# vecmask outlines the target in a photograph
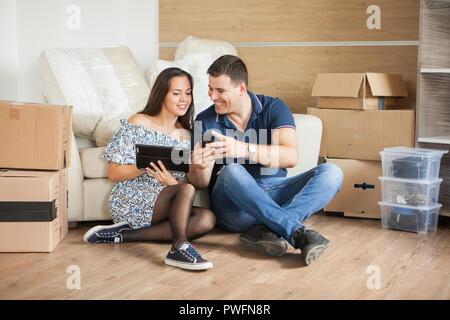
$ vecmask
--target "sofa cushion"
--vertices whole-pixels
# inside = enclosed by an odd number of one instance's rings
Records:
[[[102,116],[87,115],[81,114],[73,114],[73,131],[77,136],[89,138],[89,137],[93,137],[94,132],[97,125],[100,120],[101,120]]]
[[[104,147],[96,147],[94,148],[88,148],[80,150],[80,156],[83,169],[84,177],[87,178],[108,178],[108,171],[109,165],[107,160],[102,157],[105,149]]]
[[[224,41],[213,40],[207,39],[200,39],[193,36],[188,36],[184,41],[180,43],[175,53],[175,60],[183,59],[184,57],[189,55],[204,54],[206,53],[212,56],[213,61],[222,55],[229,54],[237,56],[238,55],[236,50],[231,43]]]

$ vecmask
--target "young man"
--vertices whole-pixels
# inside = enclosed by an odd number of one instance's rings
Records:
[[[249,249],[275,256],[282,256],[287,248],[284,238],[294,247],[301,250],[301,255],[307,265],[316,260],[328,246],[329,240],[302,224],[308,217],[328,204],[341,188],[343,177],[342,171],[334,164],[323,164],[294,177],[286,178],[287,168],[295,167],[298,157],[297,142],[294,118],[287,105],[281,99],[260,95],[256,95],[247,89],[248,83],[247,68],[240,58],[230,55],[224,55],[217,59],[208,69],[209,79],[209,94],[214,104],[197,116],[196,125],[201,125],[202,137],[214,135],[215,141],[201,148],[198,137],[194,137],[191,169],[187,176],[190,182],[199,189],[209,186],[211,198],[211,208],[216,216],[218,226],[229,231],[242,232],[240,239]]]

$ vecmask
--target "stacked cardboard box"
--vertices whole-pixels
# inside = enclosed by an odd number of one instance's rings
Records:
[[[343,188],[339,193],[323,210],[331,212],[343,212],[345,216],[372,218],[380,219],[380,210],[377,203],[381,198],[381,189],[378,177],[382,175],[382,166],[379,152],[388,147],[399,146],[414,146],[414,135],[415,111],[410,109],[398,109],[398,100],[407,95],[405,87],[400,75],[396,75],[380,73],[347,73],[329,74],[318,74],[313,88],[312,95],[318,97],[318,104],[316,108],[307,108],[308,114],[316,115],[322,120],[323,128],[320,156],[326,158],[326,161],[337,165],[342,169],[344,176]]]
[[[70,157],[72,130],[72,107],[1,101],[0,106],[0,252],[52,252],[68,231],[68,203],[67,194],[68,176],[67,169],[70,164]]]

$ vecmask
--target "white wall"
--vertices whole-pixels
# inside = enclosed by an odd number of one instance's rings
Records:
[[[11,100],[35,102],[42,102],[41,84],[39,79],[37,62],[41,51],[45,49],[64,47],[93,47],[123,45],[128,46],[134,54],[137,61],[143,71],[152,61],[158,58],[158,0],[6,0],[0,0],[0,62],[0,100]]]
[[[17,71],[18,67],[17,44],[16,15],[16,9],[15,0],[2,0],[0,3],[0,99],[7,100],[14,100],[18,96]]]

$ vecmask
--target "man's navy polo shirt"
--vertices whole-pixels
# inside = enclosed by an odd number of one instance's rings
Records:
[[[273,130],[289,127],[295,129],[295,122],[292,114],[288,106],[280,99],[262,95],[256,95],[248,90],[249,95],[252,103],[252,113],[244,133],[238,130],[234,124],[230,121],[226,115],[217,114],[213,105],[207,109],[198,114],[195,120],[195,129],[191,145],[192,149],[201,138],[200,133],[204,134],[212,130],[218,131],[224,135],[231,136],[241,141],[262,144],[271,144],[271,135]],[[210,185],[210,192],[216,181],[216,176],[222,165],[220,164],[241,163],[254,178],[273,177],[285,177],[287,173],[286,169],[268,168],[259,164],[250,164],[242,159],[217,159],[213,170]]]

